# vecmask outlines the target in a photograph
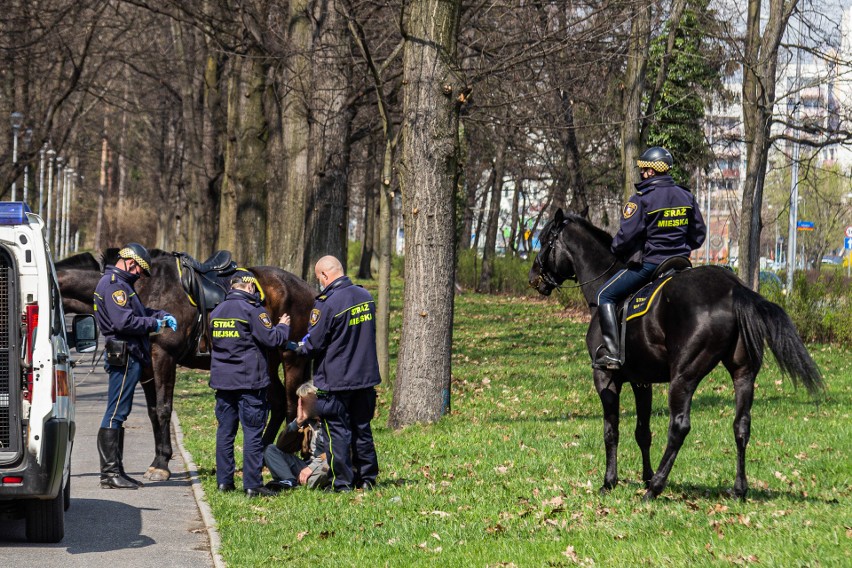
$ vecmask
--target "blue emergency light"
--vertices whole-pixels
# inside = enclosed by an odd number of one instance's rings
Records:
[[[30,224],[26,213],[31,213],[31,210],[25,202],[0,202],[0,225],[11,225]]]

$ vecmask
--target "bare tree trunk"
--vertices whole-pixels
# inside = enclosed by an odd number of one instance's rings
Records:
[[[100,169],[100,174],[98,194],[95,231],[94,246],[95,250],[101,250],[103,241],[103,231],[104,211],[107,186],[108,155],[109,147],[107,135],[108,123],[108,119],[105,115],[104,120]],[[55,218],[59,218],[59,210]]]
[[[477,202],[476,197],[477,186],[474,180],[468,178],[466,182],[466,193],[465,206],[463,214],[462,227],[460,243],[462,249],[470,249],[473,243],[472,242],[474,227],[474,214]]]
[[[312,70],[311,53],[313,38],[309,0],[294,0],[289,3],[289,42],[293,54],[288,61],[288,73],[282,89],[282,158],[285,164],[285,174],[283,182],[269,192],[269,209],[276,211],[277,221],[275,225],[279,230],[270,230],[267,241],[269,263],[304,277],[305,251],[307,199],[311,177],[309,170],[309,102],[312,96]]]
[[[517,252],[517,246],[519,226],[519,199],[522,187],[523,181],[522,179],[516,179],[514,183],[512,202],[512,206],[510,226],[510,231],[509,244],[507,248],[511,251],[512,256],[515,256]]]
[[[238,120],[239,77],[243,59],[238,57],[231,57],[228,73],[226,112],[227,119],[226,124],[224,154],[224,166],[219,208],[219,231],[217,248],[229,250],[235,253],[238,239],[237,220],[238,194],[235,169],[237,157],[237,148],[236,143]],[[237,262],[244,262],[241,258]]]
[[[635,164],[640,152],[640,131],[642,119],[642,98],[647,67],[648,52],[650,45],[652,3],[635,2],[631,5],[634,12],[631,27],[631,35],[627,53],[627,66],[625,74],[622,106],[623,110],[623,119],[621,136],[622,140],[623,195],[626,199],[635,192],[634,182],[637,181]]]
[[[486,237],[483,250],[482,267],[478,290],[486,293],[490,291],[491,277],[493,273],[493,266],[496,249],[497,234],[499,229],[499,217],[503,183],[507,140],[499,144],[493,167],[493,181],[490,193],[491,197],[486,228]]]
[[[393,214],[394,192],[392,186],[393,158],[397,140],[387,138],[382,163],[381,186],[379,194],[379,280],[377,310],[377,354],[381,376],[383,380],[388,380],[390,376],[390,354],[389,345],[390,329],[391,273],[394,238],[393,223]],[[392,125],[388,124],[386,130],[389,135],[392,131]]]
[[[375,243],[376,226],[379,209],[379,180],[376,151],[378,144],[371,139],[366,145],[363,173],[364,209],[363,215],[362,236],[360,262],[357,277],[361,279],[372,279],[372,262],[376,250]]]
[[[569,97],[567,91],[562,91],[560,98],[564,128],[561,137],[566,163],[566,176],[567,186],[566,191],[570,188],[572,197],[571,206],[573,210],[578,212],[589,205],[585,183],[582,172],[580,152],[576,135],[576,128],[574,118],[574,103]]]
[[[451,362],[455,261],[455,232],[451,224],[455,218],[455,195],[458,177],[459,111],[457,100],[464,87],[456,69],[456,50],[460,11],[460,1],[417,0],[406,5],[405,24],[406,43],[403,58],[403,140],[400,175],[403,192],[403,215],[405,227],[405,296],[403,304],[403,324],[393,402],[388,423],[393,429],[417,422],[434,422],[450,409]]]
[[[194,228],[191,238],[201,240],[205,234],[214,248],[219,240],[220,228],[219,210],[224,172],[224,147],[223,134],[227,129],[227,114],[222,108],[222,91],[224,79],[221,72],[223,65],[218,56],[208,46],[208,55],[205,62],[203,88],[203,111],[202,153],[203,173],[199,190],[199,199],[207,205],[206,210],[196,216],[200,224],[206,225],[208,229]]]
[[[305,225],[307,237],[302,269],[303,277],[312,278],[314,263],[325,255],[332,255],[340,259],[346,269],[347,264],[348,232],[348,186],[347,181],[350,159],[350,137],[354,108],[349,104],[352,66],[348,56],[350,50],[345,19],[334,3],[316,3],[313,19],[321,28],[314,30],[315,41],[312,60],[314,82],[311,100],[310,150],[309,169],[311,180],[308,190]]]
[[[743,192],[739,241],[739,276],[751,289],[756,289],[758,284],[759,252],[763,187],[772,140],[770,135],[775,94],[778,49],[788,22],[798,0],[770,0],[769,13],[761,34],[761,0],[749,0],[748,5],[746,40],[743,65],[743,108],[747,166]]]

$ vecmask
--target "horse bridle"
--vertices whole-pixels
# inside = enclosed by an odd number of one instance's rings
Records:
[[[552,227],[549,232],[549,236],[544,246],[536,257],[534,262],[538,265],[539,273],[535,281],[530,283],[530,287],[538,288],[539,284],[543,282],[547,285],[554,289],[561,288],[561,283],[557,283],[553,277],[546,270],[542,259],[551,254],[555,242],[568,222],[566,218],[560,223],[558,227]],[[567,278],[576,281],[576,275]]]
[[[537,288],[542,281],[553,289],[566,289],[579,288],[587,284],[597,281],[607,274],[612,267],[617,263],[617,259],[612,262],[602,273],[595,277],[580,283],[575,273],[565,278],[578,283],[571,286],[563,287],[561,283],[557,283],[545,268],[544,263],[542,259],[550,255],[554,244],[569,220],[565,219],[556,227],[551,228],[549,237],[546,242],[545,246],[541,249],[534,262],[538,265],[539,270],[539,274],[535,281],[530,283],[530,287]]]

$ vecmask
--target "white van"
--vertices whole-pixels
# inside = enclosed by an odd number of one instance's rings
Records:
[[[64,536],[64,514],[70,503],[70,479],[71,453],[75,432],[75,386],[69,349],[75,346],[78,352],[91,352],[97,347],[97,329],[92,316],[75,316],[71,332],[67,332],[55,270],[45,238],[43,221],[22,202],[0,202],[0,349],[0,519],[25,518],[27,539],[36,542],[59,542]]]

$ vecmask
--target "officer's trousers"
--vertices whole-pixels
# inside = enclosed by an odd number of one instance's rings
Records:
[[[107,408],[101,423],[101,428],[116,429],[122,427],[132,409],[134,391],[141,375],[141,363],[134,357],[128,355],[128,363],[122,367],[105,364],[104,368],[109,373],[108,396]]]
[[[338,391],[319,394],[316,409],[331,446],[328,454],[330,469],[330,478],[335,490],[357,488],[364,483],[375,484],[379,470],[376,452],[370,423],[375,413],[376,401],[376,392],[374,387],[348,391]]]
[[[626,268],[619,271],[604,284],[600,289],[598,293],[597,302],[599,306],[603,304],[617,304],[649,282],[658,264],[650,263],[645,262],[641,267],[635,268]]]
[[[218,423],[216,438],[216,475],[218,484],[233,484],[235,470],[234,443],[239,424],[243,426],[243,489],[255,489],[263,485],[262,478],[263,456],[262,436],[268,414],[268,406],[265,387],[264,389],[217,390],[215,412]]]

